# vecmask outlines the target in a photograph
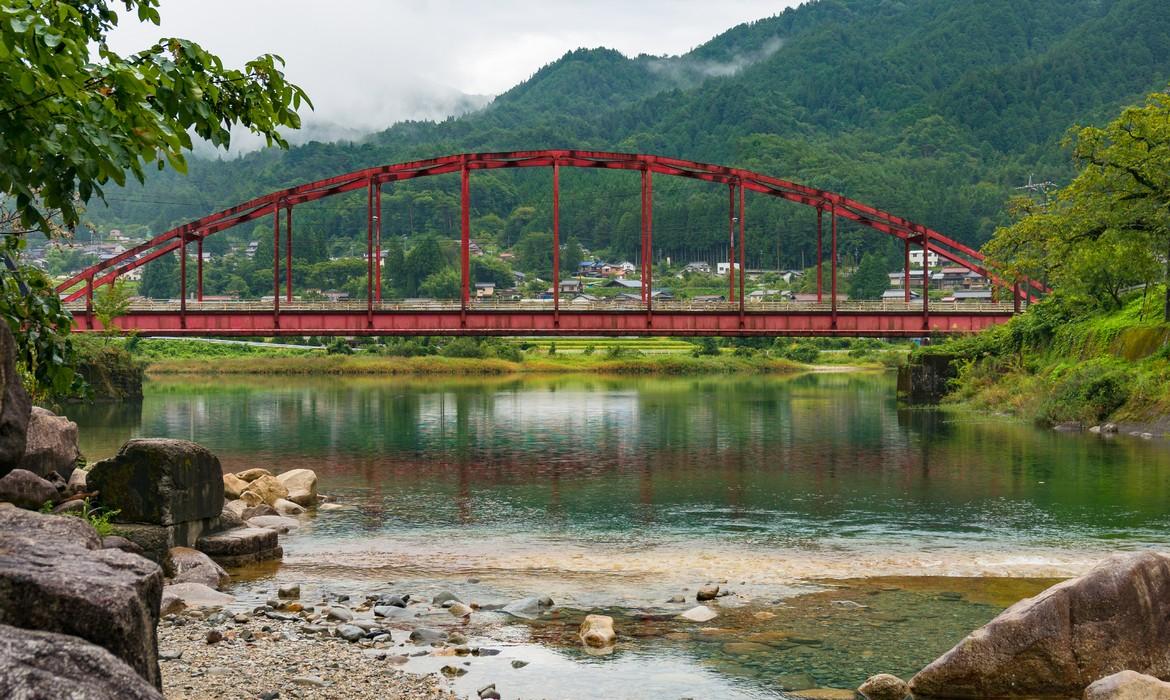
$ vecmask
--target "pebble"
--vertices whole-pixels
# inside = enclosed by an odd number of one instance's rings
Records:
[[[519,669],[523,668],[528,665],[530,662],[518,659],[516,659],[511,661],[511,666],[515,669]]]
[[[354,615],[351,611],[343,607],[329,607],[327,614],[327,618],[334,621],[348,622],[353,619]]]
[[[217,629],[213,629],[208,631],[205,638],[206,644],[213,645],[211,644],[216,644],[223,640],[223,635],[221,631]]]
[[[328,682],[317,676],[310,676],[300,676],[292,678],[292,683],[302,686],[315,687],[319,688],[328,686]]]
[[[447,610],[454,616],[459,617],[465,617],[470,616],[473,611],[469,606],[459,602],[453,602]]]
[[[696,595],[696,601],[707,601],[715,599],[719,595],[720,587],[717,585],[707,585],[700,587]]]
[[[494,683],[477,690],[478,697],[482,700],[502,700],[500,695],[497,691]]]
[[[337,635],[349,642],[354,642],[364,637],[366,633],[362,628],[355,625],[344,624],[337,627]]]

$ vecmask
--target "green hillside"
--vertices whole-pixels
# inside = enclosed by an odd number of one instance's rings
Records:
[[[1072,165],[1059,143],[1071,124],[1097,122],[1170,81],[1170,16],[1162,0],[1054,0],[955,2],[948,0],[820,0],[726,31],[682,57],[625,57],[608,49],[577,50],[542,68],[481,111],[439,123],[401,123],[356,144],[308,144],[285,152],[265,151],[226,161],[192,161],[189,177],[163,171],[145,185],[111,193],[109,209],[92,206],[89,213],[101,226],[145,227],[154,232],[274,189],[366,166],[465,151],[571,148],[648,152],[746,167],[837,191],[929,225],[967,243],[980,246],[1005,219],[1003,202],[1030,175],[1067,182]],[[637,177],[627,173],[570,172],[563,177],[562,235],[616,258],[634,257],[639,239]],[[726,234],[726,192],[721,188],[661,178],[655,182],[655,254],[681,259],[715,259]],[[547,171],[476,173],[473,178],[473,236],[507,248],[525,234],[550,229]],[[813,263],[814,213],[796,205],[749,197],[748,236],[749,264],[796,266]],[[457,236],[458,178],[452,176],[388,187],[384,207],[384,236]],[[360,193],[297,207],[297,253],[316,258],[364,248],[364,196]],[[845,226],[842,234],[845,253],[892,252],[881,237]],[[246,227],[223,236],[223,246],[251,238],[254,230]]]

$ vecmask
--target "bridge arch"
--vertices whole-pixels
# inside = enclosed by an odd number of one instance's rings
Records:
[[[85,299],[87,312],[91,312],[94,290],[153,260],[194,244],[198,250],[198,299],[202,299],[202,243],[208,236],[244,223],[271,216],[273,220],[274,250],[274,306],[278,314],[281,297],[281,218],[285,234],[285,299],[293,301],[291,247],[294,208],[298,205],[357,190],[367,190],[367,302],[371,312],[381,293],[381,229],[381,185],[424,177],[454,173],[461,174],[461,250],[462,304],[466,307],[470,297],[469,249],[470,174],[478,170],[539,167],[552,169],[554,310],[559,311],[559,172],[562,167],[639,171],[642,179],[641,201],[642,297],[648,308],[651,300],[653,233],[653,175],[689,178],[729,187],[729,259],[745,269],[746,191],[767,195],[815,208],[818,214],[817,254],[818,298],[820,302],[823,259],[823,218],[829,218],[830,300],[835,327],[837,308],[837,220],[849,220],[902,240],[905,247],[905,296],[910,301],[909,253],[912,245],[988,278],[996,285],[1009,289],[1016,304],[1044,288],[1034,281],[1026,281],[1026,287],[998,279],[986,269],[981,253],[933,229],[830,191],[819,189],[743,169],[653,155],[573,150],[540,150],[508,152],[460,154],[367,168],[279,190],[186,223],[158,235],[148,241],[75,274],[56,288],[66,303]],[[738,300],[743,313],[744,281],[733,263],[729,272],[729,298]],[[180,254],[181,289],[186,290],[187,258]],[[927,295],[923,293],[923,316],[929,315]],[[186,294],[181,294],[181,311],[186,309]],[[929,274],[923,274],[924,293],[929,282]],[[929,255],[924,255],[924,269],[928,272]]]

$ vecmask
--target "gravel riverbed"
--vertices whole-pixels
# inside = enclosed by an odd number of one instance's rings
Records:
[[[158,626],[160,659],[165,695],[169,700],[205,700],[211,698],[311,698],[445,700],[456,698],[440,675],[414,675],[396,668],[411,654],[431,653],[426,647],[392,647],[388,641],[364,646],[330,636],[306,633],[302,624],[247,614],[209,613],[195,611],[168,616]]]

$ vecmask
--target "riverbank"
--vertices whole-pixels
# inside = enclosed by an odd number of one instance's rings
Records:
[[[934,361],[947,367],[954,375],[947,385],[943,403],[1014,416],[1041,425],[1075,429],[1114,423],[1120,431],[1163,435],[1170,426],[1170,324],[1162,321],[1160,308],[1149,309],[1148,299],[1137,294],[1115,312],[1086,312],[1058,299],[1034,306],[1028,313],[973,337],[956,339],[917,350],[911,357],[911,364]]]

